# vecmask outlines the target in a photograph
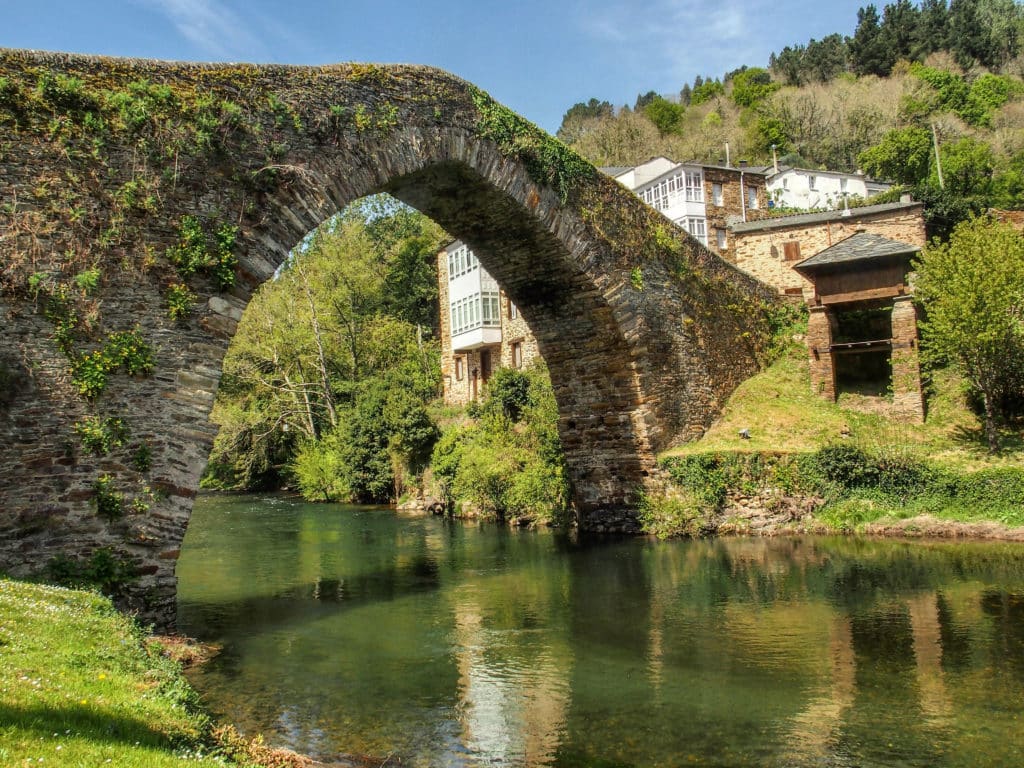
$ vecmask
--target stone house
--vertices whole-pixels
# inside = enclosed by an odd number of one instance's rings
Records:
[[[729,227],[734,246],[724,255],[739,268],[778,290],[780,294],[808,301],[814,296],[811,280],[793,268],[798,263],[836,244],[861,230],[912,246],[923,247],[926,241],[922,202],[906,201],[835,211],[823,211],[768,218],[755,221],[738,222]]]
[[[807,341],[813,391],[832,401],[842,389],[877,395],[892,391],[895,410],[909,420],[922,420],[924,413],[917,349],[917,316],[911,297],[910,260],[926,243],[922,203],[907,201],[840,210],[806,213],[735,224],[732,228],[735,245],[732,254],[736,265],[793,300],[806,302],[810,309]]]
[[[731,245],[728,230],[729,223],[751,221],[767,215],[769,198],[766,189],[766,177],[763,169],[748,168],[744,162],[736,167],[691,162],[679,163],[664,157],[656,157],[640,165],[629,167],[608,167],[603,170],[714,252],[727,256]]]
[[[539,357],[537,343],[521,314],[465,243],[455,240],[439,251],[438,260],[442,382],[445,402],[453,405],[464,404],[477,399],[496,368],[503,367],[521,368]]]

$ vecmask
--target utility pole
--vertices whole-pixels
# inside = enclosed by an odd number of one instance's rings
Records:
[[[938,178],[940,189],[944,190],[944,182],[942,170],[938,139],[936,127],[934,122],[932,122],[931,126],[933,137],[933,144]]]

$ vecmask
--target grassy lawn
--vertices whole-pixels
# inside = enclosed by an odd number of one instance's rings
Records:
[[[660,459],[684,494],[683,500],[663,504],[654,514],[650,528],[666,531],[693,529],[722,512],[726,493],[785,493],[795,497],[818,497],[812,519],[824,529],[846,531],[861,530],[894,533],[928,532],[933,535],[997,535],[1018,538],[1019,531],[993,533],[984,527],[993,523],[1012,528],[1024,527],[1024,437],[1019,430],[1003,429],[1001,453],[992,456],[987,450],[979,418],[967,407],[963,383],[948,371],[938,371],[930,382],[926,424],[907,424],[894,417],[887,399],[843,393],[835,404],[811,394],[806,350],[796,345],[765,371],[743,383],[728,401],[719,419],[701,439],[666,452]],[[740,430],[749,430],[750,439],[740,438]]]
[[[1019,431],[1003,430],[1003,452],[995,456],[987,453],[978,417],[966,407],[962,382],[947,371],[935,372],[928,399],[926,423],[922,425],[899,423],[887,413],[887,404],[883,399],[842,393],[837,403],[830,403],[813,394],[810,387],[807,354],[802,345],[796,345],[765,371],[743,383],[731,396],[717,421],[701,439],[668,451],[664,455],[688,455],[717,451],[766,451],[791,453],[810,452],[837,441],[850,440],[868,449],[897,450],[917,454],[949,467],[970,470],[1003,466],[1020,466],[1024,461],[1024,438]],[[738,437],[741,429],[750,430],[750,440]]]
[[[156,647],[147,645],[132,621],[116,613],[107,599],[93,593],[0,579],[0,765],[7,767],[38,766],[149,768],[235,764],[210,754],[209,720],[194,707],[195,695],[174,663],[164,658]]]

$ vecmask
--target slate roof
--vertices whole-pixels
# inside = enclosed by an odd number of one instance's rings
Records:
[[[619,176],[628,171],[633,169],[633,166],[604,166],[597,169],[614,178]]]
[[[914,254],[920,251],[920,247],[892,240],[876,234],[864,232],[859,232],[794,265],[794,269],[801,272],[816,272],[836,267],[855,264],[859,265],[864,262]]]
[[[896,211],[924,206],[922,202],[894,202],[853,208],[848,210],[830,210],[774,217],[738,223],[731,226],[731,230],[735,233],[742,233],[783,228],[848,219],[856,220],[861,217],[879,213]]]

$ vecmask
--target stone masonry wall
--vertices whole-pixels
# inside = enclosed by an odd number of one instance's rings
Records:
[[[468,244],[522,312],[549,367],[560,414],[559,427],[581,528],[636,530],[635,496],[654,476],[656,452],[701,433],[735,387],[757,369],[771,292],[700,247],[627,191],[474,87],[443,72],[422,67],[349,64],[327,67],[180,64],[0,50],[0,319],[0,510],[0,569],[18,575],[40,571],[59,557],[82,563],[102,549],[135,570],[120,600],[165,627],[174,621],[174,564],[214,433],[207,419],[218,386],[223,355],[250,297],[308,232],[353,200],[382,190],[414,206]],[[129,437],[106,451],[91,451],[80,437],[87,420],[121,419]],[[99,364],[107,386],[81,394]]]
[[[921,203],[878,213],[864,214],[853,208],[848,216],[834,215],[830,220],[804,224],[786,225],[786,217],[763,220],[764,228],[730,233],[735,247],[731,250],[730,261],[739,268],[776,289],[779,293],[801,297],[808,301],[812,294],[812,287],[809,281],[792,269],[793,265],[849,237],[860,230],[880,235],[899,242],[924,247],[926,240]]]

